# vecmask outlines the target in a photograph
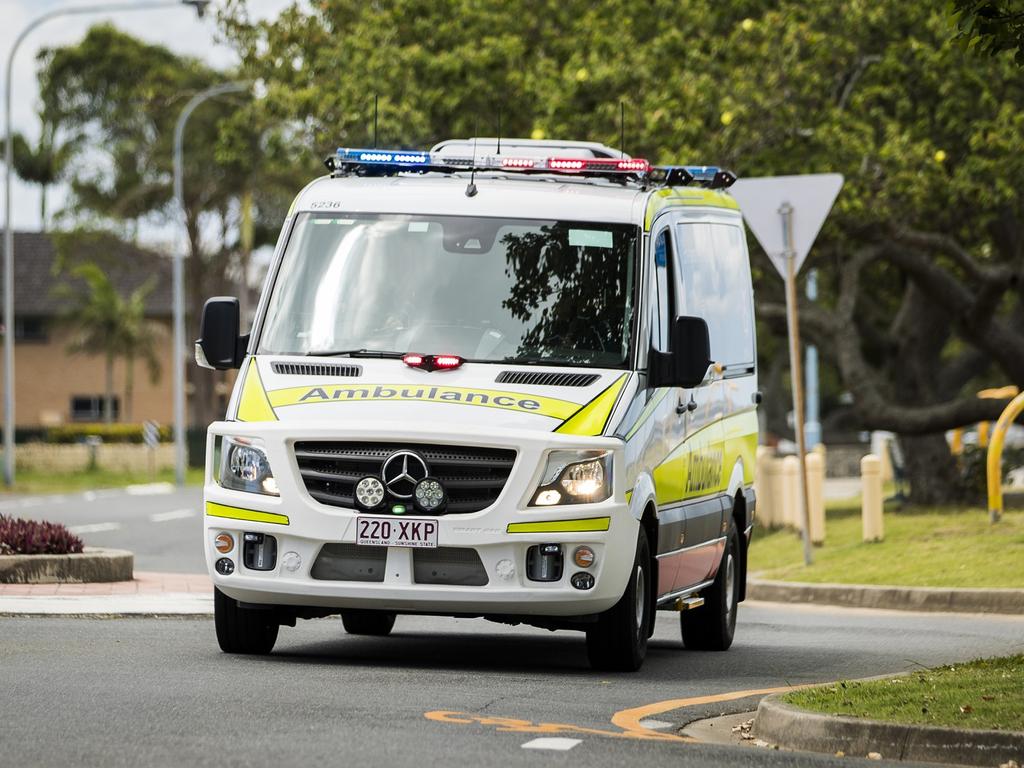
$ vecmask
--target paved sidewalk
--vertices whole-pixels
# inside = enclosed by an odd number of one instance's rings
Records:
[[[81,584],[0,584],[0,615],[81,615],[104,616],[127,615],[151,616],[168,615],[213,615],[212,582],[206,574],[191,574],[136,572],[134,581]]]

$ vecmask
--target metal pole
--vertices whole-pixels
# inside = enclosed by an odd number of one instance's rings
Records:
[[[14,484],[15,464],[14,460],[15,398],[14,369],[14,246],[11,219],[11,193],[13,168],[12,123],[12,74],[14,58],[21,43],[33,30],[45,22],[57,17],[118,11],[135,11],[185,5],[197,7],[201,17],[204,6],[177,0],[157,0],[149,3],[127,2],[113,3],[57,9],[41,15],[30,22],[17,36],[8,56],[5,77],[5,195],[4,250],[3,275],[3,379],[4,401],[3,444],[3,472],[5,484],[9,487]]]
[[[174,196],[181,219],[183,238],[181,246],[175,250],[173,261],[173,385],[175,464],[175,481],[178,486],[184,486],[187,457],[185,437],[185,364],[187,353],[185,337],[184,261],[189,242],[188,221],[183,192],[183,142],[185,126],[192,112],[205,100],[227,93],[247,91],[251,84],[247,82],[230,82],[216,85],[197,93],[186,103],[177,120],[174,133],[173,167],[174,171]]]
[[[806,414],[805,433],[808,450],[811,450],[821,442],[822,434],[820,418],[819,380],[818,367],[818,353],[815,345],[811,344],[806,347],[805,381],[806,395]],[[807,278],[806,295],[809,300],[816,301],[817,297],[817,271],[813,269],[808,272]]]
[[[783,237],[786,249],[784,256],[787,266],[785,278],[787,314],[794,422],[798,453],[801,483],[802,539],[805,565],[812,564],[812,557],[809,528],[809,500],[803,413],[804,409],[797,303],[798,299],[796,283],[796,254],[793,242],[793,207],[788,203],[784,203],[779,209],[783,230]]]

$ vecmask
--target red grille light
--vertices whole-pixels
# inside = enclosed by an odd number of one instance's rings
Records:
[[[447,354],[437,355],[424,355],[417,353],[408,353],[402,358],[406,365],[411,367],[418,368],[429,371],[440,370],[452,370],[460,367],[465,361],[460,356]]]

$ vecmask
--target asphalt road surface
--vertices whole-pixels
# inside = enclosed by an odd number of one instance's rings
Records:
[[[339,620],[318,620],[283,629],[275,654],[262,658],[221,655],[209,619],[0,619],[0,766],[417,766],[581,765],[586,766],[763,766],[879,765],[873,761],[688,742],[677,735],[678,726],[698,718],[753,709],[758,698],[744,692],[902,671],[979,656],[1020,652],[1024,646],[1024,618],[936,615],[761,604],[742,605],[736,643],[729,653],[686,652],[680,647],[676,614],[661,614],[646,666],[637,674],[594,673],[587,668],[582,634],[504,627],[480,621],[400,616],[391,638],[362,638],[345,635]]]
[[[17,495],[0,497],[0,514],[63,523],[82,538],[86,546],[126,549],[135,553],[135,569],[141,571],[188,573],[205,573],[206,568],[202,545],[202,490],[199,486],[180,489],[163,483],[119,489],[100,490],[54,495]]]

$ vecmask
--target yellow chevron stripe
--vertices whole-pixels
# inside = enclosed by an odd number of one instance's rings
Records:
[[[206,502],[206,516],[256,522],[289,525],[289,519],[286,515],[275,513],[262,512],[223,505],[213,502]]]
[[[599,517],[595,518],[557,521],[544,521],[528,523],[510,523],[507,527],[507,533],[551,533],[608,531],[610,526],[610,517]]]
[[[255,359],[251,358],[243,384],[236,418],[240,421],[255,422],[277,421],[277,417],[264,389]]]
[[[628,377],[628,373],[623,375],[557,428],[555,432],[580,436],[597,436],[603,433],[609,417],[620,393]]]

